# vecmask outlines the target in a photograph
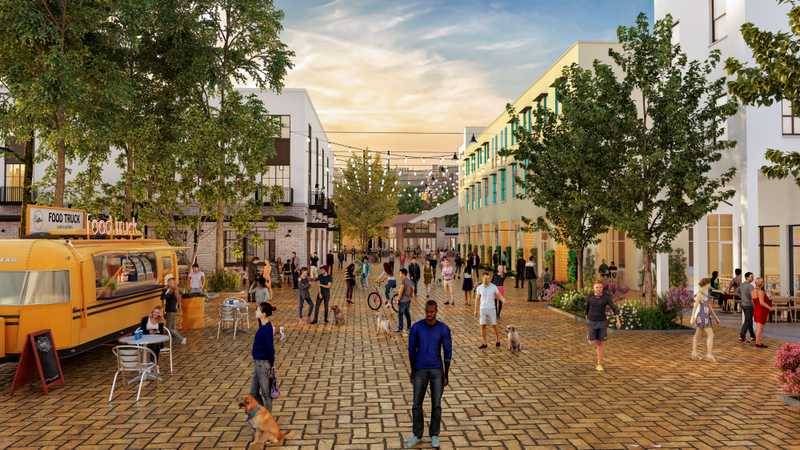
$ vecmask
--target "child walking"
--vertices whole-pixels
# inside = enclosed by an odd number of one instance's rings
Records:
[[[706,338],[706,354],[705,359],[712,362],[716,361],[713,355],[714,334],[713,327],[713,322],[720,323],[719,318],[711,307],[709,290],[711,285],[711,279],[705,278],[699,282],[700,291],[695,295],[691,319],[691,323],[696,329],[693,337],[691,358],[694,360],[700,360],[701,358],[697,352],[698,339],[700,338],[700,334],[705,330]]]

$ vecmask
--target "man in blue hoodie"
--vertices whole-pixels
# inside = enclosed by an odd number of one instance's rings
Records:
[[[433,448],[439,448],[439,434],[441,422],[441,400],[444,387],[448,385],[448,378],[452,355],[452,341],[449,327],[436,319],[438,308],[436,301],[430,300],[426,303],[425,314],[425,319],[417,322],[413,325],[409,333],[408,351],[411,370],[410,379],[413,385],[412,427],[413,435],[405,441],[405,448],[412,448],[421,442],[424,427],[423,410],[422,405],[429,383],[431,388],[431,417],[429,431]]]

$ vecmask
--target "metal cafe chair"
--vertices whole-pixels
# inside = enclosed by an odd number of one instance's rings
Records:
[[[117,370],[114,376],[108,402],[112,400],[117,380],[120,373],[127,372],[131,372],[138,373],[139,383],[137,391],[136,401],[138,402],[141,394],[142,385],[144,381],[150,374],[155,372],[157,368],[157,359],[155,353],[150,349],[144,346],[128,345],[120,345],[113,348],[112,350],[117,359]]]
[[[173,340],[171,331],[165,325],[164,329],[168,335],[169,339],[164,348],[161,349],[159,355],[163,355],[167,352],[169,355],[170,373],[173,374],[173,354],[172,350],[173,346]]]
[[[217,334],[216,339],[219,339],[219,336],[224,324],[229,323],[233,324],[233,335],[235,340],[238,329],[239,323],[241,316],[238,311],[238,309],[234,306],[223,303],[220,307],[219,312],[219,316]]]

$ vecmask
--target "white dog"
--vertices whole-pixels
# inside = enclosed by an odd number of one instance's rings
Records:
[[[376,320],[377,330],[378,334],[383,334],[388,337],[391,336],[391,328],[389,318],[382,312],[378,312],[376,315]]]
[[[522,346],[521,345],[521,340],[518,332],[515,326],[511,325],[507,325],[506,328],[507,333],[508,349],[512,351],[520,351]]]

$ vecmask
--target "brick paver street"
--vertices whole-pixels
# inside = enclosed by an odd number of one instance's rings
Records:
[[[773,365],[777,341],[769,340],[769,351],[737,345],[732,329],[720,329],[717,341],[717,364],[689,360],[691,336],[687,334],[616,333],[611,336],[605,373],[597,374],[582,325],[521,299],[522,291],[508,288],[512,301],[503,310],[500,324],[516,324],[523,337],[523,352],[515,355],[504,349],[478,350],[477,321],[459,296],[456,307],[440,305],[440,318],[453,328],[454,359],[448,388],[443,397],[443,448],[743,448],[800,448],[800,412],[781,403]],[[252,433],[236,403],[249,389],[252,366],[250,351],[252,335],[224,336],[215,341],[217,300],[209,305],[207,329],[187,333],[189,344],[176,347],[174,375],[164,374],[163,382],[146,384],[141,401],[135,404],[135,385],[123,385],[111,403],[106,402],[115,366],[109,346],[63,361],[66,383],[46,396],[30,388],[9,396],[14,365],[0,367],[0,448],[244,448]],[[374,333],[374,313],[366,307],[364,290],[358,290],[345,327],[297,325],[295,292],[290,289],[277,290],[276,324],[285,326],[289,338],[277,346],[277,362],[282,394],[273,409],[282,427],[294,431],[285,448],[339,448],[368,449],[399,448],[410,432],[411,387],[408,377],[405,337],[382,338]],[[343,304],[344,286],[337,278],[333,298]],[[422,317],[422,298],[411,308],[414,321]]]

